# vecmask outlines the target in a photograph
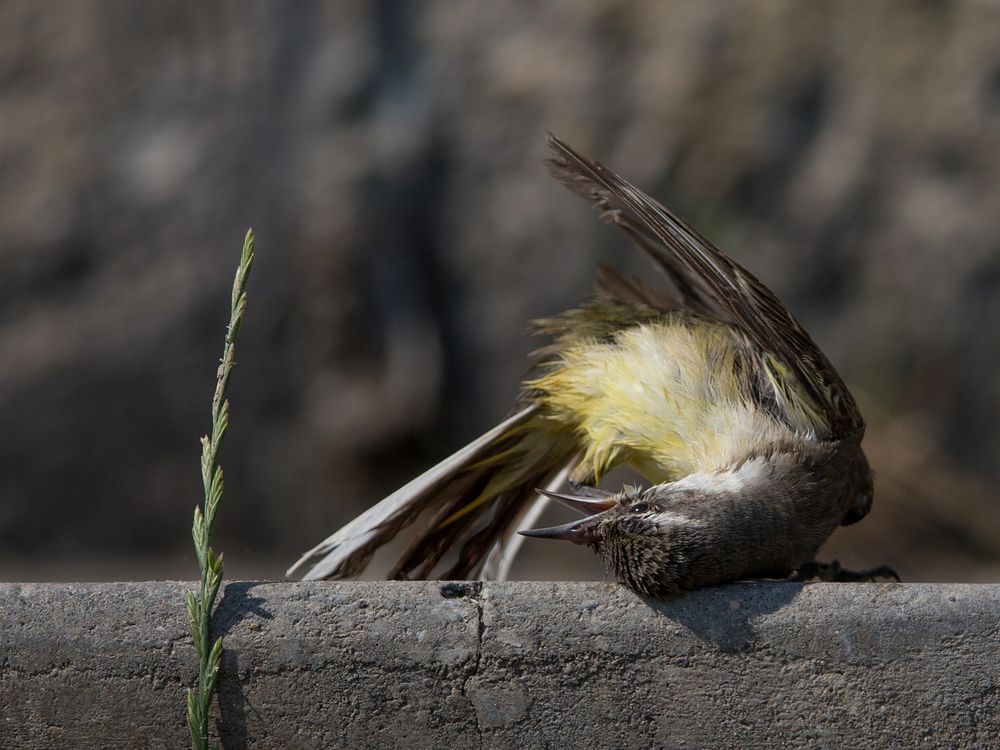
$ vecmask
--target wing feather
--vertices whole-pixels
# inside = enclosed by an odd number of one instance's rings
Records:
[[[428,501],[436,498],[459,473],[484,457],[492,447],[495,441],[512,429],[528,421],[538,409],[533,405],[525,408],[376,504],[303,555],[285,574],[290,577],[308,563],[314,566],[303,576],[303,580],[318,580],[330,577],[346,577],[359,572],[366,564],[375,550],[415,520],[427,507]]]
[[[850,392],[830,362],[781,301],[755,277],[673,213],[598,162],[580,154],[550,133],[547,141],[557,156],[549,163],[555,176],[595,204],[604,219],[626,232],[667,272],[689,310],[721,320],[736,327],[763,353],[758,364],[767,380],[773,384],[777,397],[790,411],[814,413],[828,428],[826,439],[841,439],[863,433],[864,422]]]

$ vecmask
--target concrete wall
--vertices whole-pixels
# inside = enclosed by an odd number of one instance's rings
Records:
[[[1000,744],[1000,585],[846,585],[746,584],[708,590],[666,603],[647,603],[614,584],[234,583],[228,584],[215,626],[227,634],[216,726],[224,748],[387,748],[911,747],[984,748]],[[0,584],[0,748],[68,747],[184,748],[187,744],[183,692],[195,673],[194,653],[184,624],[183,583],[127,583],[119,584]]]

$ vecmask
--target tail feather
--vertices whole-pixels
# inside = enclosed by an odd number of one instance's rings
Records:
[[[461,507],[468,491],[462,491],[470,481],[473,486],[481,472],[493,473],[493,469],[483,467],[470,473],[464,472],[488,456],[496,442],[506,437],[530,420],[539,408],[531,404],[375,505],[303,555],[285,574],[290,577],[306,565],[313,564],[302,580],[349,577],[362,571],[376,550],[428,509],[451,498],[457,512]],[[468,514],[465,526],[477,518],[478,514]],[[449,486],[460,491],[448,492]]]
[[[507,579],[512,563],[525,539],[526,538],[515,533],[517,526],[533,527],[549,502],[549,498],[540,493],[535,493],[534,500],[522,506],[522,510],[512,518],[504,534],[499,535],[486,556],[479,574],[482,579],[487,580],[502,581]],[[547,482],[540,486],[543,490],[558,491],[566,483],[570,470],[575,462],[569,462]]]
[[[471,490],[464,493],[447,490],[452,501],[444,506],[421,534],[414,539],[393,570],[389,577],[420,579],[429,577],[432,571],[450,551],[457,550],[458,557],[440,578],[456,580],[479,576],[491,551],[515,533],[515,527],[536,494],[536,487],[551,484],[553,476],[568,474],[569,466],[561,467],[569,458],[564,452],[527,464],[515,463],[519,470],[501,462],[493,465],[487,460],[477,466],[477,482]]]
[[[489,480],[492,469],[478,468],[469,478],[473,481],[448,487],[448,496],[440,500],[443,504],[438,512],[433,515],[422,532],[415,535],[388,575],[388,579],[424,579],[430,576],[432,570],[455,545],[455,541],[468,531],[489,508],[481,503],[469,511],[469,497],[482,498],[482,492]]]
[[[502,540],[513,533],[515,525],[522,516],[533,497],[537,495],[536,487],[547,483],[557,471],[548,466],[528,477],[517,487],[497,497],[491,504],[493,508],[492,515],[486,525],[467,538],[460,546],[457,561],[442,577],[455,580],[478,576],[486,558],[492,549]]]

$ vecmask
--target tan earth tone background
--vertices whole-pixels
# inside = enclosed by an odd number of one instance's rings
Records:
[[[458,2],[12,2],[0,7],[0,580],[193,578],[189,514],[200,496],[198,457],[242,234],[253,224],[259,245],[232,393],[233,418],[223,459],[229,485],[216,534],[230,577],[277,578],[298,553],[371,503],[495,423],[509,409],[534,344],[523,335],[529,319],[569,307],[588,294],[597,260],[652,275],[642,258],[543,170],[545,129],[592,153],[688,218],[780,293],[839,367],[870,421],[866,444],[877,474],[875,510],[862,524],[838,531],[823,553],[850,565],[892,564],[909,580],[1000,581],[1000,331],[1000,6],[975,2]],[[601,577],[588,551],[531,541],[515,577]]]

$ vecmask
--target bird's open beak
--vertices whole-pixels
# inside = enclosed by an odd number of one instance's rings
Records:
[[[552,527],[518,531],[521,535],[529,537],[566,540],[578,544],[594,544],[599,541],[600,537],[599,527],[602,513],[599,513],[568,523]]]
[[[591,496],[573,495],[538,489],[539,493],[587,516],[572,522],[552,527],[519,531],[521,535],[529,537],[559,539],[581,544],[595,544],[598,540],[598,532],[601,516],[617,504],[617,496],[612,494]]]

